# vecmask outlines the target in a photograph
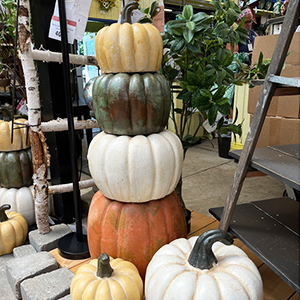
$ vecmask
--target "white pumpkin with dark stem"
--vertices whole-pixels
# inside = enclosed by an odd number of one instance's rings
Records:
[[[88,162],[90,171],[96,185],[105,197],[123,202],[146,202],[157,199],[163,198],[173,192],[181,176],[183,160],[183,150],[182,145],[178,137],[171,131],[165,130],[159,133],[146,136],[142,135],[137,135],[132,137],[124,135],[118,136],[102,132],[93,138],[88,150]]]
[[[232,245],[233,240],[227,232],[217,229],[213,230],[209,230],[199,237],[193,237],[189,239],[178,239],[159,249],[153,257],[148,266],[146,271],[145,286],[145,294],[146,300],[256,300],[263,300],[263,290],[261,277],[255,265],[240,248]]]

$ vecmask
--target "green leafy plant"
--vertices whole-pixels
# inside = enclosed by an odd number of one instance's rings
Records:
[[[0,69],[1,71],[3,67],[7,68],[8,66],[3,65],[6,63],[5,58],[8,57],[12,56],[13,52],[13,46],[15,38],[15,32],[16,12],[16,8],[15,1],[13,0],[4,0],[1,2],[0,11],[0,44],[2,60],[1,59],[2,64],[0,64]]]
[[[240,8],[231,0],[225,0],[222,4],[220,0],[215,0],[211,2],[215,7],[215,11],[213,15],[209,15],[203,12],[193,14],[193,9],[191,5],[186,5],[183,10],[182,14],[177,16],[176,20],[169,21],[166,25],[166,32],[163,37],[164,43],[164,53],[161,71],[173,83],[177,82],[178,99],[182,100],[182,107],[176,107],[173,104],[172,115],[176,132],[183,144],[184,148],[190,147],[200,139],[196,135],[202,124],[203,120],[207,120],[211,126],[215,121],[219,111],[223,116],[218,122],[216,130],[224,131],[223,123],[225,116],[230,114],[231,107],[225,94],[230,85],[235,84],[241,84],[246,81],[240,76],[236,76],[229,66],[234,62],[234,53],[226,48],[226,44],[230,45],[233,50],[234,44],[240,42],[245,43],[248,35],[246,29],[243,28],[244,19],[240,24],[235,23],[240,12]],[[197,129],[191,133],[189,132],[191,117],[197,112],[199,121]],[[241,134],[241,126],[237,125],[233,123],[226,127],[235,134]],[[180,121],[177,125],[176,118],[176,114],[180,114]]]

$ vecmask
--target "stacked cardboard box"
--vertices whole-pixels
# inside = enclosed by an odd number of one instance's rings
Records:
[[[280,89],[277,89],[272,99],[257,145],[259,147],[300,143],[300,89],[296,88],[284,88]],[[280,75],[286,77],[300,77],[300,50],[299,46],[300,42],[300,31],[299,33],[295,33],[289,49],[290,53],[286,59],[284,68]],[[278,37],[278,35],[256,37],[253,58],[253,63],[257,62],[260,52],[263,52],[265,59],[272,57]],[[248,113],[252,115],[254,112],[263,86],[257,86],[250,90],[248,104]]]

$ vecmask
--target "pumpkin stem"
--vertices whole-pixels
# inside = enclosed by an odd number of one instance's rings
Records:
[[[129,1],[125,6],[122,11],[121,18],[121,24],[126,23],[126,22],[130,24],[131,24],[131,12],[139,7],[139,3],[136,1]]]
[[[8,218],[5,212],[5,210],[8,210],[12,207],[8,204],[5,204],[1,206],[0,209],[0,222],[3,222],[8,220]]]
[[[206,232],[199,236],[192,250],[188,259],[189,264],[197,268],[202,270],[206,269],[210,269],[214,266],[212,265],[217,263],[217,260],[212,250],[212,246],[215,242],[219,241],[225,244],[225,245],[229,245],[233,244],[233,239],[229,233],[219,229],[213,229]]]
[[[113,269],[110,265],[110,259],[108,255],[109,254],[103,253],[99,256],[98,261],[97,274],[97,276],[102,278],[105,277],[110,277],[114,270]]]

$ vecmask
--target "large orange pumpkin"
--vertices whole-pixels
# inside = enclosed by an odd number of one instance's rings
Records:
[[[180,202],[175,192],[161,199],[151,201],[144,203],[124,203],[106,198],[99,190],[94,196],[91,203],[88,216],[87,227],[87,234],[90,253],[92,258],[97,258],[103,251],[113,257],[118,257],[132,262],[138,269],[142,278],[144,278],[147,265],[156,251],[164,245],[180,237],[186,237],[187,233],[186,224]]]

